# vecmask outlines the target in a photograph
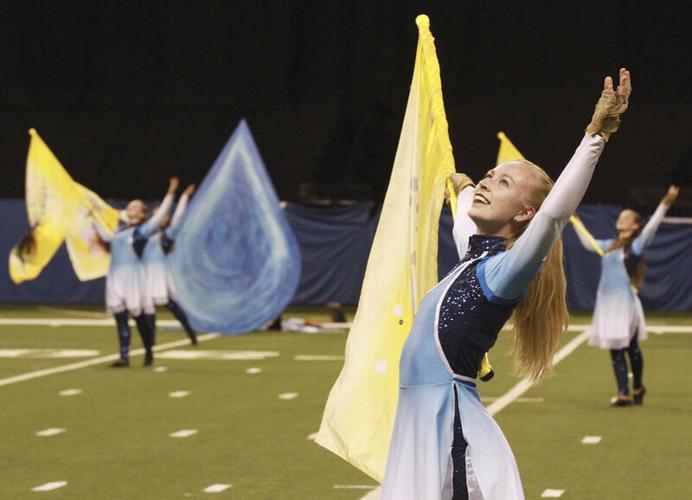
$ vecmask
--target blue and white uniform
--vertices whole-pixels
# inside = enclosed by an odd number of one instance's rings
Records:
[[[445,500],[452,499],[515,500],[524,498],[518,470],[511,450],[500,429],[481,403],[474,382],[484,353],[492,347],[500,330],[538,272],[544,259],[585,192],[605,142],[602,137],[587,134],[540,209],[511,249],[505,250],[503,239],[495,236],[467,236],[476,230],[467,215],[473,196],[473,188],[466,188],[459,194],[454,237],[462,261],[423,298],[401,355],[399,400],[381,495],[386,500]],[[455,413],[459,415],[458,433],[455,428]],[[454,455],[462,452],[461,461]]]
[[[630,274],[651,242],[666,213],[668,207],[661,203],[641,232],[633,241],[629,252],[623,247],[610,251],[616,239],[603,239],[595,241],[605,253],[602,259],[602,270],[597,293],[589,340],[589,345],[607,349],[621,349],[627,347],[634,336],[641,340],[645,340],[647,336],[643,311],[640,300],[632,288]],[[584,236],[577,231],[577,235],[585,249],[596,252]]]
[[[145,222],[141,224],[124,228],[116,232],[110,237],[97,225],[102,239],[110,244],[111,260],[106,280],[106,307],[108,312],[114,314],[127,311],[134,317],[144,314],[154,314],[154,303],[146,292],[145,277],[145,270],[137,250],[146,243],[147,239],[158,230],[165,215],[170,209],[174,197],[170,194],[165,196],[158,212]]]

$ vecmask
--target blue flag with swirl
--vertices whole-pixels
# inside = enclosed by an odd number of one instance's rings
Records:
[[[175,249],[170,256],[170,269],[177,300],[186,311],[193,326],[201,331],[238,334],[252,331],[278,316],[291,300],[297,287],[300,274],[300,258],[298,246],[277,197],[247,123],[243,120],[239,124],[192,199],[175,241]]]

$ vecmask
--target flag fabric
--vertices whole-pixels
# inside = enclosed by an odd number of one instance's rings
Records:
[[[427,16],[421,15],[416,20],[419,32],[416,59],[405,116],[388,188],[368,261],[357,311],[347,342],[344,367],[330,393],[316,441],[380,482],[383,478],[398,396],[400,354],[411,327],[418,303],[426,292],[437,283],[438,222],[444,197],[445,181],[455,170],[442,95],[439,64]]]
[[[497,160],[497,165],[510,161],[518,159],[524,159],[524,157],[506,135],[501,130],[497,135],[500,143]],[[578,218],[574,215],[571,215],[570,220],[575,230],[582,234],[589,243],[599,255],[603,256],[604,252]]]
[[[524,159],[524,157],[505,134],[501,131],[496,135],[500,141],[496,165],[519,159]]]
[[[177,300],[185,310],[192,325],[198,330],[240,335],[255,330],[278,316],[293,298],[299,282],[301,265],[299,248],[279,201],[247,123],[242,120],[218,157],[189,204],[175,239],[175,248],[171,255],[170,269]]]
[[[100,243],[92,224],[93,219],[99,220],[104,227],[114,230],[118,226],[119,213],[103,201],[99,196],[74,181],[35,130],[31,128],[26,173],[26,202],[30,231],[11,251],[9,258],[9,274],[15,284],[36,278],[52,258],[65,240],[71,262],[78,278],[83,281],[105,276],[111,258]]]

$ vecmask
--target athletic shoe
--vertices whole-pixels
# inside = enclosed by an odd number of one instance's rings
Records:
[[[144,362],[144,366],[149,366],[153,365],[153,360],[154,360],[153,356],[153,352],[149,352],[145,354]]]
[[[624,399],[618,397],[611,401],[610,407],[621,407],[630,406],[632,405],[632,401],[630,398]]]
[[[633,404],[638,405],[642,405],[643,403],[643,398],[646,392],[646,389],[643,385],[639,393],[633,393]]]
[[[129,367],[129,359],[127,358],[121,358],[116,361],[110,365],[110,366],[114,368],[125,367]]]

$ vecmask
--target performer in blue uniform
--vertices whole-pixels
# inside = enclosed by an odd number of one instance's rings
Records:
[[[613,89],[612,79],[608,77],[585,136],[555,185],[543,170],[524,160],[505,163],[490,170],[475,188],[466,176],[455,175],[453,180],[459,192],[455,238],[462,261],[423,298],[401,355],[399,399],[381,497],[388,500],[430,500],[455,499],[513,500],[524,498],[518,471],[511,449],[498,426],[480,402],[475,381],[483,356],[493,345],[502,326],[514,311],[515,358],[520,369],[529,377],[540,378],[550,371],[553,353],[568,321],[560,232],[582,198],[607,138],[618,129],[620,115],[625,111],[630,90],[629,72],[622,68],[617,93]]]
[[[646,391],[642,381],[643,371],[643,357],[637,341],[647,339],[646,328],[642,306],[637,294],[637,290],[643,280],[644,260],[644,253],[651,242],[668,209],[675,202],[679,191],[678,187],[671,185],[656,210],[642,230],[641,225],[641,217],[637,212],[628,209],[621,212],[616,223],[617,239],[594,240],[605,253],[602,259],[602,269],[590,332],[589,345],[609,349],[618,389],[618,395],[611,405],[617,407],[643,403],[643,398]],[[633,398],[630,397],[627,366],[625,352],[629,356],[633,377]],[[584,234],[576,232],[584,248],[590,251],[596,251]]]
[[[127,225],[110,236],[106,229],[95,222],[95,227],[104,243],[108,245],[111,256],[111,260],[106,280],[106,307],[108,312],[114,315],[117,327],[120,349],[120,359],[112,365],[116,367],[129,366],[130,329],[128,322],[128,313],[135,319],[145,350],[145,366],[153,364],[153,347],[155,340],[154,302],[145,293],[145,272],[141,261],[141,257],[148,238],[157,231],[163,219],[170,210],[178,184],[178,178],[171,178],[167,193],[157,213],[147,220],[147,206],[140,200],[132,200],[125,209]]]
[[[175,302],[173,284],[168,265],[168,254],[173,250],[175,237],[179,228],[190,197],[195,189],[195,185],[189,185],[179,199],[172,219],[166,216],[161,225],[161,229],[149,237],[145,247],[142,259],[145,269],[145,288],[148,300],[152,301],[155,305],[162,305],[169,309],[176,319],[181,323],[193,345],[197,345],[197,334],[190,324],[184,310]]]

